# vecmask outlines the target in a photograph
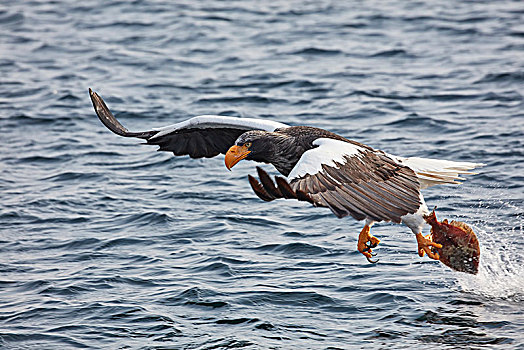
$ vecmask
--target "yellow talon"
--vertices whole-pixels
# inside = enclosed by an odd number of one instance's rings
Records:
[[[431,233],[424,237],[421,233],[416,233],[416,237],[418,245],[418,253],[421,258],[426,254],[432,259],[436,260],[440,259],[438,252],[435,251],[434,248],[438,248],[438,249],[442,248],[442,245],[437,243],[433,242]]]
[[[374,254],[371,248],[375,248],[380,242],[380,240],[370,234],[370,225],[365,225],[359,235],[357,246],[358,251],[364,255],[370,263],[375,263],[379,260],[370,260]]]

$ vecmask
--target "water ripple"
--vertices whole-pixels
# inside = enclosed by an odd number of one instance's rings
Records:
[[[302,2],[298,1],[238,2],[95,1],[91,3],[8,0],[0,11],[0,130],[3,138],[0,144],[0,299],[0,347],[60,349],[64,348],[313,349],[402,348],[470,348],[523,349],[524,258],[522,251],[524,157],[522,5],[520,1],[474,2]],[[132,131],[176,123],[201,113],[271,119],[291,124],[319,126],[393,154],[488,163],[459,187],[439,186],[424,191],[429,207],[436,205],[443,218],[463,220],[473,226],[481,242],[482,255],[479,276],[464,276],[416,254],[416,240],[399,225],[377,223],[372,230],[381,240],[378,264],[369,264],[354,247],[363,223],[333,217],[329,210],[287,201],[261,202],[251,191],[245,175],[254,171],[253,163],[240,164],[230,173],[224,169],[223,158],[195,160],[164,153],[108,132],[95,116],[86,89],[90,87],[101,93],[116,116]]]

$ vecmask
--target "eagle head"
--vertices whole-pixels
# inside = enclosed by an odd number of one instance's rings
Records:
[[[269,163],[274,150],[274,133],[264,131],[256,130],[246,132],[239,136],[234,145],[230,147],[225,156],[225,165],[230,170],[235,164],[244,159]]]

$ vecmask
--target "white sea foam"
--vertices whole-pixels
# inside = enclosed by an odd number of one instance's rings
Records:
[[[508,200],[490,198],[484,205],[482,201],[476,209],[478,222],[472,226],[478,237],[481,245],[481,257],[478,275],[472,275],[457,273],[457,283],[463,291],[491,298],[505,298],[517,301],[524,301],[524,216],[521,208],[513,204]],[[501,189],[488,189],[484,188],[476,191],[480,198],[486,198],[486,194],[492,193]]]

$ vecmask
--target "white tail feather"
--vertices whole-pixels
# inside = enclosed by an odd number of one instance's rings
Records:
[[[407,158],[389,155],[397,162],[410,168],[416,173],[421,185],[421,189],[440,184],[460,184],[465,179],[460,177],[460,175],[472,175],[477,174],[469,170],[486,165],[482,163],[458,162],[443,160],[414,157]]]

